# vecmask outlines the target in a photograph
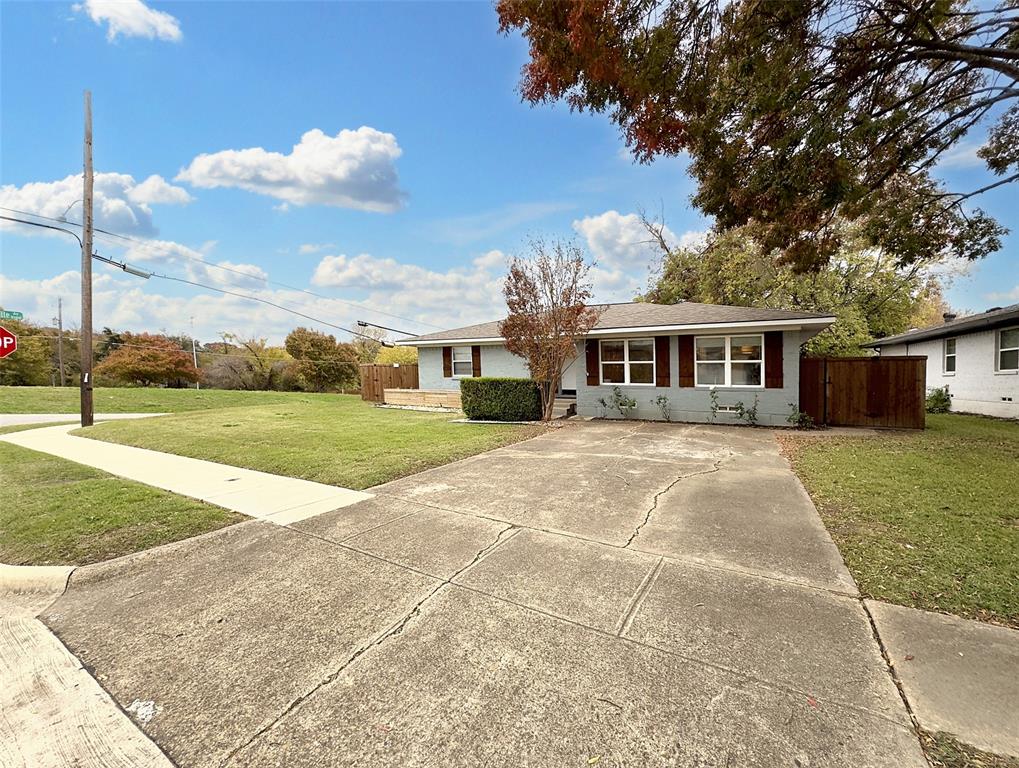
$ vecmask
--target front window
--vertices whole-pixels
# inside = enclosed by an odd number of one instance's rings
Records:
[[[998,332],[998,371],[1019,371],[1019,327],[1003,329]]]
[[[647,339],[633,339],[601,340],[600,345],[601,377],[602,384],[654,385],[654,374],[655,358],[654,339]]]
[[[945,339],[944,346],[944,372],[947,374],[954,374],[956,370],[956,338]]]
[[[453,375],[454,378],[473,377],[473,364],[472,349],[469,345],[462,347],[453,347],[452,353]]]
[[[761,387],[763,380],[763,335],[752,335],[699,337],[695,338],[695,384],[699,387]]]

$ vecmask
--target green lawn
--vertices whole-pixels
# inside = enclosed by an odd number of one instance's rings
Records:
[[[448,414],[377,408],[353,395],[320,397],[293,395],[286,402],[213,411],[185,413],[136,421],[107,422],[75,433],[85,436],[357,489],[364,488],[526,438],[541,431],[541,426],[453,424]]]
[[[0,442],[0,547],[0,562],[17,565],[84,564],[100,561],[207,532],[244,519],[235,513],[136,483],[127,481],[88,467],[31,450]]]
[[[192,411],[275,403],[331,401],[341,395],[280,392],[258,392],[208,389],[98,388],[94,391],[94,410],[98,413],[162,413]],[[0,387],[0,413],[78,413],[80,390],[76,387],[5,387]]]
[[[921,433],[887,433],[872,437],[791,437],[785,440],[793,465],[809,491],[863,594],[885,601],[1019,627],[1019,423],[965,415],[928,415],[928,429]]]

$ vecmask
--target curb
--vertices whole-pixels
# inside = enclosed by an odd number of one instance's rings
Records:
[[[66,591],[71,575],[78,566],[14,566],[0,563],[0,612],[7,614],[12,607],[16,613],[27,613],[34,617],[42,612]]]

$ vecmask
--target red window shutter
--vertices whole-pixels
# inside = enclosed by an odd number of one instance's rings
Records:
[[[443,369],[443,376],[446,378],[451,378],[453,374],[452,357],[452,347],[448,346],[444,346],[442,349]]]
[[[586,342],[586,382],[588,386],[598,386],[600,381],[599,372],[599,348],[598,341],[593,339],[588,339]]]
[[[783,388],[783,331],[768,331],[764,335],[765,388]]]
[[[670,337],[666,336],[655,336],[655,361],[656,359],[655,383],[657,387],[670,387]]]
[[[678,336],[679,356],[679,387],[693,387],[695,384],[694,367],[694,337],[687,335]]]
[[[473,377],[481,377],[481,349],[480,345],[474,345],[472,348],[472,373]]]

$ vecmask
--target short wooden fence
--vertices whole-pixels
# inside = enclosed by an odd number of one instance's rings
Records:
[[[819,358],[803,357],[800,362],[800,410],[810,415],[818,425],[922,429],[925,425],[926,375],[926,356],[890,356],[886,357]]]
[[[360,364],[361,396],[363,400],[374,402],[384,402],[384,389],[417,389],[419,385],[419,370],[417,364],[397,365],[369,364]]]

